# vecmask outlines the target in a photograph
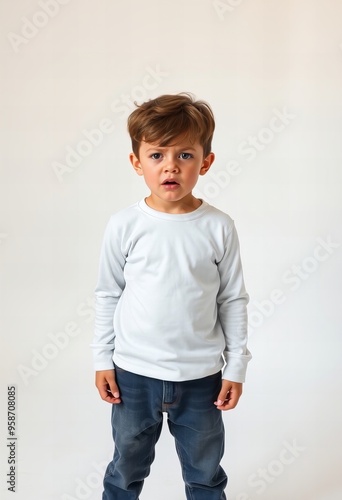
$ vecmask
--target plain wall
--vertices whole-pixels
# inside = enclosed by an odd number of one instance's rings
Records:
[[[0,277],[1,281],[0,498],[13,499],[13,493],[7,490],[7,385],[17,385],[17,500],[98,500],[101,496],[102,472],[112,453],[110,406],[101,401],[95,388],[90,347],[94,315],[93,298],[103,231],[111,214],[149,194],[141,178],[136,175],[127,159],[131,149],[125,121],[134,104],[164,93],[190,92],[210,103],[217,119],[213,148],[217,157],[210,173],[200,180],[196,194],[231,215],[238,229],[246,284],[250,297],[249,311],[251,360],[242,399],[235,411],[224,413],[227,435],[223,465],[229,475],[229,500],[340,500],[342,493],[341,468],[341,258],[342,244],[341,205],[342,5],[339,1],[279,0],[204,0],[142,1],[20,0],[0,2],[1,46],[0,139],[1,154]],[[140,499],[144,500],[176,500],[184,498],[183,482],[173,442],[165,425],[157,450],[157,457]]]

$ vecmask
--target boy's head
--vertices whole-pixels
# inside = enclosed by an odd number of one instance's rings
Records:
[[[206,102],[198,100],[194,100],[191,94],[185,93],[172,95],[166,94],[146,102],[137,107],[128,118],[128,129],[132,142],[132,148],[136,157],[139,158],[139,150],[142,141],[152,144],[157,144],[162,147],[175,144],[180,139],[186,139],[192,143],[198,142],[203,148],[203,154],[206,158],[211,151],[211,143],[215,127],[215,123],[213,113],[210,107]]]

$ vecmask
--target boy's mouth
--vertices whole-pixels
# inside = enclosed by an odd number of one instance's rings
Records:
[[[161,184],[164,185],[178,185],[178,181],[177,183],[174,179],[167,179]]]

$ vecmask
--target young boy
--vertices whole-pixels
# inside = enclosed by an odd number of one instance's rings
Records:
[[[225,500],[226,475],[220,464],[224,449],[224,430],[221,410],[230,410],[236,406],[241,395],[247,364],[251,357],[247,347],[247,312],[248,295],[245,289],[239,251],[239,243],[233,220],[227,215],[191,194],[199,176],[207,173],[214,160],[211,143],[215,125],[213,114],[207,102],[193,100],[190,94],[183,93],[175,95],[163,95],[138,106],[128,118],[128,128],[132,142],[131,162],[138,175],[143,176],[151,193],[146,198],[112,216],[107,226],[102,247],[96,297],[95,335],[92,345],[95,361],[96,385],[102,399],[112,404],[112,422],[115,447],[114,456],[105,473],[103,500],[138,499],[154,458],[154,450],[162,428],[163,412],[167,413],[169,430],[174,437],[184,479],[187,500]]]

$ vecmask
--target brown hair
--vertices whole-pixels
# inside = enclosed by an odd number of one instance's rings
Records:
[[[135,155],[139,158],[139,150],[141,141],[145,141],[152,144],[157,144],[162,147],[169,145],[178,138],[187,139],[192,143],[197,141],[203,146],[204,158],[211,152],[211,144],[215,126],[214,115],[208,103],[198,100],[197,102],[190,93],[180,93],[173,95],[165,94],[139,105],[136,104],[137,109],[132,112],[128,118],[128,129],[132,142],[132,148]]]

